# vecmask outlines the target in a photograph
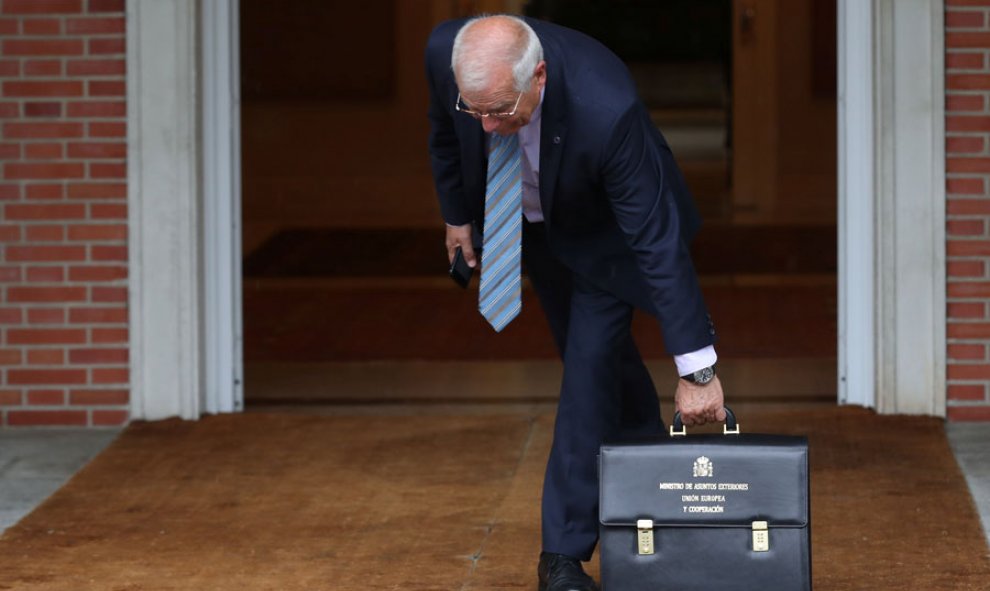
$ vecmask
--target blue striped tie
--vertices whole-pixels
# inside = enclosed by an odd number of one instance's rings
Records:
[[[520,271],[522,206],[521,163],[518,137],[514,134],[507,137],[491,134],[485,209],[484,234],[479,299],[479,310],[497,332],[501,331],[507,324],[517,316],[521,308]]]

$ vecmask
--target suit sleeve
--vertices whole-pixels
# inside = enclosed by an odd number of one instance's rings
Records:
[[[671,182],[677,173],[675,164],[668,148],[653,141],[651,123],[644,107],[635,102],[616,118],[606,138],[602,155],[602,179],[616,219],[636,257],[638,265],[649,288],[667,348],[673,355],[687,353],[715,344],[714,329],[706,309],[688,248],[674,192],[681,189],[679,184]]]
[[[443,41],[444,36],[439,27],[431,36],[427,45],[425,58],[426,74],[429,91],[428,119],[430,124],[429,151],[435,186],[443,218],[449,225],[469,224],[472,220],[466,205],[461,172],[461,147],[454,127],[451,110],[455,96],[449,96],[452,77],[450,73],[450,44]]]

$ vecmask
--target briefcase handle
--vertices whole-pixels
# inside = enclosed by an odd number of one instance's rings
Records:
[[[734,414],[728,406],[724,407],[726,415],[725,423],[723,426],[723,433],[727,435],[731,434],[738,435],[740,430]],[[684,425],[679,411],[675,411],[673,423],[670,427],[670,436],[686,436],[686,429]]]

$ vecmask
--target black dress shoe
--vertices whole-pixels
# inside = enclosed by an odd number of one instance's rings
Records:
[[[538,571],[539,581],[539,591],[599,591],[593,579],[584,572],[580,562],[576,559],[566,555],[543,552],[540,556]]]

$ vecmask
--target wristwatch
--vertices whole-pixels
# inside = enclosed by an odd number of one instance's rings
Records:
[[[715,376],[715,365],[705,367],[694,372],[680,377],[689,382],[699,385],[705,385],[712,381]]]

